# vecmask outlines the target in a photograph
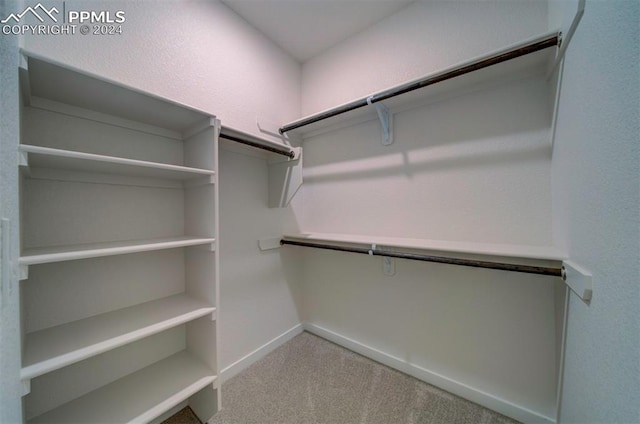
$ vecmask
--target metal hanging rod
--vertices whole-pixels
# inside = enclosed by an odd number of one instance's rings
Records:
[[[344,105],[318,114],[302,120],[281,127],[278,131],[282,134],[301,127],[323,120],[378,102],[412,91],[422,88],[472,72],[500,63],[533,53],[551,47],[560,45],[560,33],[552,34],[534,40],[526,44],[482,58],[470,63],[465,64],[459,67],[412,82]]]
[[[563,271],[561,267],[558,268],[511,264],[496,262],[444,257],[438,256],[375,250],[366,248],[348,247],[335,245],[314,243],[281,239],[281,245],[289,245],[307,247],[338,251],[397,258],[447,264],[500,270],[541,275],[560,277],[563,278]]]
[[[253,147],[272,152],[278,154],[286,156],[292,159],[295,157],[295,152],[282,148],[273,147],[248,140],[230,135],[224,133],[220,133],[219,137],[232,141],[247,145]]]

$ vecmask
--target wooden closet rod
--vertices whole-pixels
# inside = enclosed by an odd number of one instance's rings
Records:
[[[538,38],[521,45],[493,54],[445,71],[373,95],[309,117],[284,126],[279,129],[280,134],[326,119],[378,102],[412,91],[422,88],[472,72],[545,49],[551,47],[560,45],[560,34],[556,33]]]
[[[233,136],[222,133],[220,133],[219,137],[232,141],[251,146],[257,148],[272,152],[278,154],[286,156],[292,159],[295,157],[295,152],[286,149],[282,149],[262,144],[248,140]]]
[[[447,264],[500,270],[559,277],[563,278],[562,268],[532,266],[526,265],[511,264],[496,262],[474,260],[408,253],[374,250],[366,248],[349,247],[336,245],[304,242],[282,239],[279,244],[316,248],[346,252],[389,257]]]

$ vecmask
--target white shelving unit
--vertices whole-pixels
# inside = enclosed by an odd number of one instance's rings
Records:
[[[21,270],[22,329],[23,333],[21,377],[25,386],[24,407],[27,422],[150,422],[188,404],[204,423],[219,409],[217,319],[219,280],[217,163],[219,120],[209,114],[26,54],[21,69],[22,101],[22,140],[20,148]]]

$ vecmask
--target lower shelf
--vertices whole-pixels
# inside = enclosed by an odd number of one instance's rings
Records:
[[[484,243],[437,240],[390,237],[345,234],[323,233],[292,233],[282,235],[286,239],[316,242],[327,242],[362,245],[369,247],[374,244],[379,247],[390,248],[412,249],[433,252],[445,252],[449,254],[464,254],[484,256],[552,261],[561,261],[566,259],[566,255],[554,247],[546,246]]]
[[[187,352],[183,351],[74,400],[30,420],[29,423],[137,423],[150,421],[184,401],[202,389],[216,382],[216,376],[212,371]]]
[[[202,301],[193,299],[184,294],[180,294],[80,320],[27,334],[25,343],[21,376],[23,380],[32,378],[151,335],[215,312],[215,308]]]

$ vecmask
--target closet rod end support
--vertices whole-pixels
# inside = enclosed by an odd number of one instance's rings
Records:
[[[591,273],[580,266],[568,260],[563,261],[562,272],[562,279],[572,291],[576,294],[586,303],[590,303],[593,294],[592,275]]]

